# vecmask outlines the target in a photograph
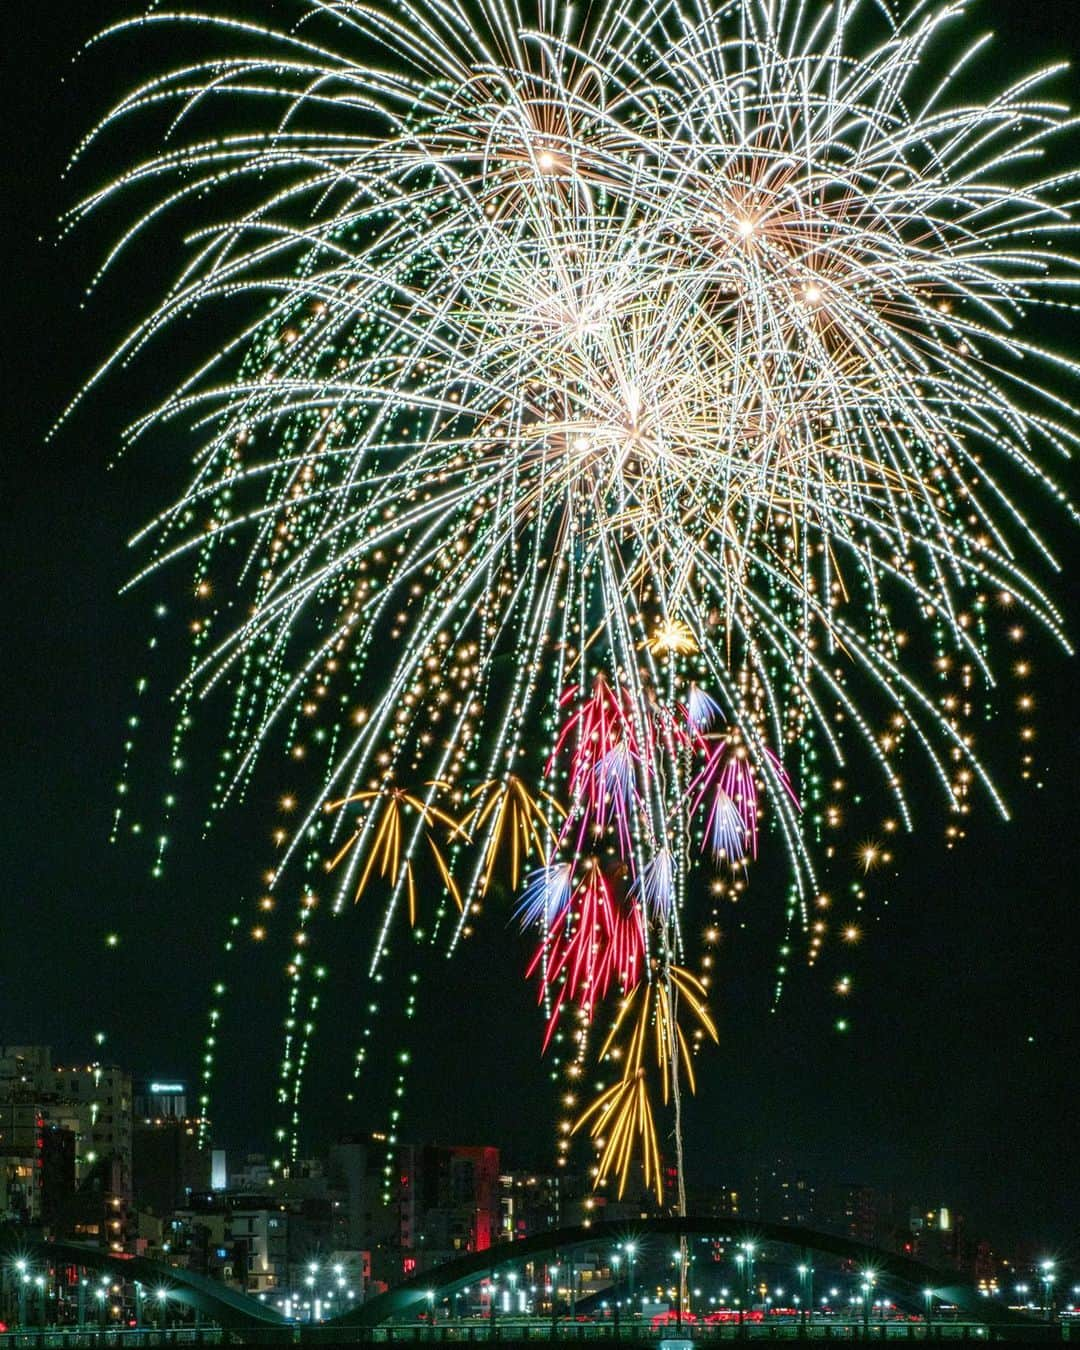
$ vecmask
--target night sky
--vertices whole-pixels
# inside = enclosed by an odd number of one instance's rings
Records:
[[[184,669],[181,644],[148,654],[154,605],[181,597],[186,577],[176,572],[122,598],[117,593],[134,566],[125,540],[184,484],[187,452],[180,435],[153,437],[113,469],[118,428],[198,352],[206,334],[177,339],[90,399],[55,440],[44,439],[51,420],[176,268],[164,252],[135,253],[84,310],[81,295],[120,217],[113,216],[56,245],[56,218],[77,193],[123,162],[126,148],[116,140],[69,183],[60,178],[67,155],[97,115],[161,57],[130,42],[71,64],[83,39],[130,8],[103,0],[7,0],[4,29],[13,56],[6,85],[4,215],[9,240],[4,291],[4,712],[0,1043],[50,1042],[59,1057],[91,1059],[97,1030],[107,1032],[106,1055],[138,1073],[195,1078],[210,981],[220,973],[234,987],[220,1046],[216,1135],[232,1147],[266,1147],[286,990],[277,965],[243,948],[224,966],[219,955],[229,913],[249,914],[268,860],[274,796],[289,785],[275,767],[257,779],[250,801],[200,838],[219,716],[211,708],[192,741],[164,879],[152,881],[147,843],[107,843],[126,720],[135,710],[134,681],[149,675],[134,785],[156,801],[165,789],[170,686]],[[835,961],[808,972],[796,961],[778,1012],[770,1013],[782,874],[756,868],[738,922],[728,924],[714,996],[722,1043],[701,1065],[700,1094],[689,1113],[689,1155],[694,1175],[717,1183],[781,1154],[819,1179],[869,1180],[926,1205],[945,1203],[968,1215],[972,1227],[1005,1240],[1023,1236],[1080,1256],[1080,1158],[1078,1152],[1080,827],[1077,822],[1078,664],[1043,642],[1028,649],[1036,665],[1038,784],[1022,784],[1009,685],[1001,691],[1002,718],[979,737],[1015,815],[1005,826],[979,798],[966,841],[952,853],[942,847],[944,812],[930,782],[915,802],[919,832],[899,846],[897,873],[872,877],[865,940],[842,960],[856,991],[842,1007],[830,986]],[[553,1156],[554,1093],[538,1054],[540,1026],[518,936],[490,906],[481,935],[453,963],[425,959],[415,1024],[385,1018],[385,1052],[412,1048],[403,1136],[502,1145],[510,1162],[542,1166]],[[381,1128],[383,1090],[343,1106],[365,986],[347,973],[348,927],[343,925],[308,1083],[309,1141],[315,1146],[341,1128]],[[974,10],[1000,33],[996,58],[1018,68],[1080,52],[1076,1],[986,0]],[[1062,515],[1040,501],[1036,514],[1067,568],[1052,586],[1080,639],[1080,607],[1072,565],[1078,542]],[[1057,86],[1067,100],[1080,103],[1075,71]],[[1075,499],[1080,487],[1073,467],[1062,476]],[[837,1016],[851,1019],[846,1036],[833,1030]]]

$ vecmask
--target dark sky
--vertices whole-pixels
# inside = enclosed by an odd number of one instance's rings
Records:
[[[148,395],[154,367],[116,378],[50,443],[43,438],[52,419],[173,268],[158,254],[138,254],[84,311],[79,301],[109,232],[91,227],[56,247],[56,220],[76,189],[60,179],[65,159],[92,119],[141,72],[137,46],[71,65],[82,39],[127,8],[104,0],[8,0],[3,28],[12,48],[6,92],[4,218],[9,239],[4,294],[5,462],[2,493],[5,601],[0,1042],[50,1041],[63,1056],[90,1058],[96,1030],[107,1031],[109,1055],[137,1072],[195,1076],[210,983],[221,972],[235,988],[220,1046],[219,1135],[232,1145],[260,1145],[276,1120],[270,1104],[286,995],[278,966],[241,950],[226,967],[218,956],[230,912],[249,914],[259,883],[274,775],[258,783],[254,801],[201,841],[199,792],[213,754],[213,714],[188,748],[195,770],[184,786],[165,878],[150,880],[146,847],[107,845],[109,820],[136,678],[153,675],[144,707],[140,791],[161,795],[170,684],[183,667],[167,644],[155,666],[147,651],[154,604],[176,600],[179,575],[121,599],[116,592],[131,570],[126,537],[183,484],[184,447],[159,437],[111,471],[119,425]],[[745,928],[728,934],[715,998],[723,1044],[704,1066],[689,1126],[691,1163],[698,1176],[718,1181],[781,1153],[819,1177],[868,1179],[925,1204],[948,1203],[990,1234],[1025,1237],[1080,1255],[1077,939],[1080,863],[1076,776],[1079,665],[1044,645],[1033,650],[1039,668],[1038,788],[1019,783],[1007,700],[996,764],[1015,819],[1003,826],[980,800],[966,844],[947,854],[929,792],[897,876],[874,881],[866,940],[843,964],[857,982],[854,997],[840,1010],[826,970],[795,971],[777,1014],[769,1013],[777,928],[768,867],[754,874]],[[382,1051],[413,1048],[403,1134],[501,1144],[524,1165],[550,1157],[554,1109],[517,935],[489,918],[485,937],[455,962],[422,966],[416,1025],[407,1032],[385,1019]],[[342,961],[327,995],[309,1081],[311,1130],[333,1132],[367,994]],[[999,32],[998,58],[1024,65],[1080,52],[1075,0],[988,0],[973,9]],[[383,1125],[382,1093],[373,1088],[342,1121],[364,1128]],[[1046,504],[1039,518],[1065,560],[1076,553],[1076,538]],[[1069,566],[1055,590],[1080,636],[1075,577]],[[171,347],[155,360],[182,369],[184,353]],[[1078,102],[1074,73],[1062,78],[1061,93]],[[852,1021],[846,1037],[832,1030],[842,1012]],[[109,170],[108,154],[80,184]]]

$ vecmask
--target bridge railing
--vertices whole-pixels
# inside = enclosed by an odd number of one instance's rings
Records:
[[[539,1343],[571,1348],[604,1342],[611,1345],[634,1344],[669,1350],[725,1343],[826,1341],[837,1345],[850,1344],[983,1343],[1008,1337],[1006,1328],[991,1328],[970,1321],[933,1324],[902,1322],[866,1325],[859,1320],[836,1320],[811,1326],[755,1324],[694,1325],[683,1329],[593,1324],[552,1325],[540,1321],[492,1327],[485,1322],[431,1327],[423,1324],[348,1328],[304,1325],[254,1328],[244,1331],[215,1328],[42,1328],[0,1333],[0,1350],[73,1350],[77,1348],[118,1347],[124,1350],[155,1346],[248,1345],[329,1347],[335,1345],[377,1346],[392,1350],[420,1350],[433,1344],[448,1345],[497,1344],[501,1350],[530,1350]],[[1068,1341],[1069,1327],[1047,1324],[1036,1339],[1044,1343]],[[1023,1327],[1024,1339],[1031,1341],[1031,1326]]]
[[[136,1347],[221,1345],[227,1336],[220,1328],[119,1328],[95,1329],[85,1328],[31,1328],[0,1333],[0,1347],[4,1350],[74,1350],[78,1347],[121,1347],[132,1350]]]

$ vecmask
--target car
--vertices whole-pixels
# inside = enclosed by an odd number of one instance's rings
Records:
[[[762,1322],[765,1314],[759,1309],[747,1310],[743,1312],[736,1308],[722,1308],[706,1314],[703,1320],[708,1325],[740,1323],[740,1319],[745,1322]]]
[[[655,1314],[651,1320],[651,1326],[660,1328],[674,1324],[694,1324],[697,1320],[696,1315],[690,1312],[682,1313],[681,1320],[678,1312],[671,1310]]]

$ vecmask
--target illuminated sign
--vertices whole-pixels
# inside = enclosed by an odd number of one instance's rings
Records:
[[[151,1082],[149,1086],[151,1093],[167,1094],[172,1093],[184,1093],[186,1089],[185,1085],[181,1083],[167,1082]]]

